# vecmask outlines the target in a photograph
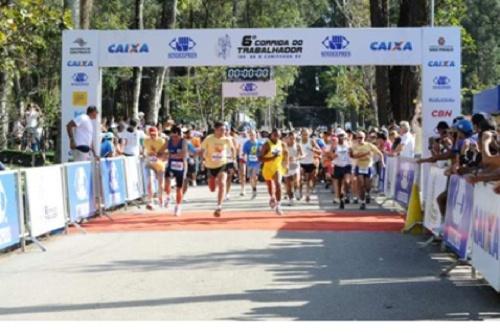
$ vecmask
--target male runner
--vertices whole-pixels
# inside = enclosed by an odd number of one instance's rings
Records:
[[[227,155],[227,163],[226,170],[227,174],[226,189],[226,194],[225,201],[229,200],[232,183],[234,175],[237,173],[237,165],[238,167],[237,155],[233,156],[231,152],[231,147],[225,147],[228,149],[226,153]],[[229,123],[225,122],[224,124],[225,132],[225,136],[230,139],[234,148],[238,153],[238,147],[237,142],[231,130]]]
[[[167,144],[168,158],[168,163],[165,174],[165,189],[167,197],[166,200],[166,207],[168,208],[170,200],[171,188],[171,179],[175,177],[176,183],[176,203],[174,211],[174,216],[180,216],[181,212],[181,206],[183,195],[183,188],[184,182],[187,182],[186,176],[187,172],[187,140],[183,139],[182,136],[181,128],[176,126],[172,127],[170,137]]]
[[[245,196],[245,189],[247,173],[246,162],[244,158],[243,148],[248,139],[247,129],[243,127],[240,131],[239,135],[236,140],[238,153],[239,154],[238,159],[238,166],[240,186],[240,196]]]
[[[214,217],[220,217],[222,210],[222,203],[225,197],[227,177],[227,167],[228,159],[227,152],[233,160],[236,158],[236,150],[234,146],[233,141],[230,137],[225,136],[225,131],[224,124],[220,122],[216,122],[214,125],[214,134],[208,135],[202,143],[200,154],[203,156],[208,178],[208,185],[211,192],[214,192],[218,186],[217,206],[214,212]]]
[[[249,139],[244,143],[242,151],[243,153],[242,159],[247,162],[246,163],[252,189],[252,199],[255,199],[257,195],[257,186],[261,165],[259,160],[259,156],[260,150],[263,144],[259,139],[258,141],[255,130],[251,129],[248,132]]]
[[[159,206],[163,207],[163,178],[165,167],[164,159],[165,157],[166,141],[158,135],[158,129],[153,126],[148,129],[149,138],[148,136],[144,141],[144,151],[146,164],[146,168],[153,171],[156,177],[158,183],[159,201]],[[146,208],[151,210],[153,209],[152,202],[153,193],[152,186],[152,180],[149,176],[147,189],[148,191],[148,203]]]
[[[285,143],[280,140],[281,132],[277,129],[273,129],[270,136],[269,140],[263,145],[260,158],[263,163],[262,173],[267,185],[270,198],[270,207],[279,215],[283,214],[281,207],[281,178],[286,172],[288,161],[287,147],[286,147]]]
[[[339,208],[344,210],[345,206],[346,190],[349,186],[351,178],[352,167],[349,155],[350,147],[346,137],[346,133],[342,129],[338,129],[336,132],[338,143],[331,148],[331,157],[333,161],[333,186],[339,202]]]
[[[301,149],[304,155],[303,159],[301,161],[301,166],[303,178],[306,183],[306,202],[310,202],[310,195],[315,184],[316,173],[318,168],[317,161],[317,156],[321,154],[321,151],[314,139],[310,138],[310,134],[308,129],[303,129],[301,132],[301,138],[300,143]],[[303,186],[301,182],[300,191],[300,197],[302,197],[302,188]]]
[[[294,132],[289,132],[287,139],[288,161],[288,169],[285,178],[287,192],[289,199],[289,205],[292,206],[294,205],[295,196],[299,197],[297,193],[301,181],[300,172],[300,167],[299,163],[303,156],[302,150],[300,145],[296,141],[296,137]]]

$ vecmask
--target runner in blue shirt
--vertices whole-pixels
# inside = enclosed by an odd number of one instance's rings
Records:
[[[243,158],[246,162],[248,172],[250,179],[250,183],[253,190],[252,195],[252,199],[255,199],[257,195],[257,186],[258,178],[260,171],[261,164],[258,157],[261,148],[263,144],[260,140],[257,139],[255,130],[252,129],[248,131],[249,139],[245,143],[243,147]]]

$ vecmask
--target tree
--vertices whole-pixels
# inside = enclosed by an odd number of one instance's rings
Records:
[[[83,29],[89,29],[90,25],[90,19],[92,11],[93,5],[93,0],[80,0],[80,28]]]
[[[133,99],[132,114],[134,119],[138,119],[139,113],[139,103],[141,87],[142,77],[142,67],[134,67],[134,74],[133,83],[134,81],[133,90]],[[144,29],[144,21],[143,17],[144,9],[144,0],[135,0],[135,16],[134,29]]]

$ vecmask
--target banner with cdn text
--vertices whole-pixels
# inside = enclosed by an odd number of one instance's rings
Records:
[[[462,259],[466,259],[467,255],[468,245],[472,215],[472,210],[474,197],[474,187],[465,181],[465,179],[457,175],[452,175],[449,183],[447,203],[443,238],[446,244]]]
[[[400,157],[399,160],[397,171],[395,187],[395,200],[407,208],[409,202],[412,189],[418,168],[418,164],[412,159],[404,158]]]
[[[442,222],[444,217],[441,215],[437,201],[437,197],[446,190],[447,177],[443,175],[445,170],[436,166],[431,166],[426,190],[425,199],[424,227],[430,231],[436,236],[441,236],[442,232]]]
[[[92,162],[82,162],[78,163],[65,164],[66,174],[67,196],[69,216],[72,222],[76,222],[94,215],[96,212],[96,207],[94,185],[94,167]]]
[[[31,231],[31,236],[35,237],[64,227],[66,222],[64,202],[64,189],[62,179],[62,165],[25,169],[25,174],[28,215],[28,219]],[[50,195],[46,195],[50,192]]]
[[[17,176],[15,172],[8,171],[0,172],[0,250],[18,243],[20,239],[20,223],[19,208]]]
[[[106,209],[119,205],[124,204],[126,200],[126,192],[125,177],[124,162],[124,158],[109,158],[111,159],[100,160],[100,166],[103,202]]]
[[[472,221],[472,264],[485,278],[492,287],[498,292],[500,292],[500,261],[499,257],[500,249],[500,205],[494,203],[491,198],[498,198],[498,196],[493,190],[493,186],[490,184],[477,183],[474,188],[473,220]]]

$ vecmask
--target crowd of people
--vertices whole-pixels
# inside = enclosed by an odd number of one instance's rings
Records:
[[[92,153],[96,159],[121,155],[143,157],[147,168],[154,174],[159,188],[157,200],[153,201],[152,178],[149,182],[147,208],[167,207],[175,200],[174,215],[180,215],[184,196],[190,186],[196,186],[197,182],[205,181],[212,192],[217,191],[217,201],[214,216],[221,216],[223,203],[227,201],[233,184],[239,184],[241,197],[249,195],[252,200],[257,196],[257,185],[261,180],[266,183],[269,196],[269,206],[279,215],[283,214],[282,201],[293,207],[297,201],[311,202],[312,194],[317,186],[324,186],[331,189],[334,206],[344,210],[347,204],[357,204],[361,210],[365,210],[370,202],[373,189],[384,171],[386,156],[396,156],[416,158],[419,163],[435,162],[445,167],[444,173],[447,177],[454,173],[465,175],[469,182],[496,181],[495,190],[500,194],[500,141],[494,122],[483,114],[475,114],[470,120],[459,116],[450,124],[441,121],[435,130],[437,136],[432,138],[428,147],[430,153],[423,154],[420,148],[422,140],[421,120],[418,114],[411,122],[403,121],[378,128],[354,131],[349,128],[303,128],[282,130],[260,131],[250,126],[235,128],[226,122],[215,122],[210,129],[200,129],[195,126],[177,125],[172,119],[161,126],[147,126],[140,120],[123,121],[111,126],[103,123],[101,152],[94,152],[92,146],[92,120],[97,118],[97,110],[90,106],[88,113],[68,123],[68,131],[75,160],[87,160]],[[446,205],[446,190],[438,199],[443,212]],[[175,197],[171,192],[175,187]]]

